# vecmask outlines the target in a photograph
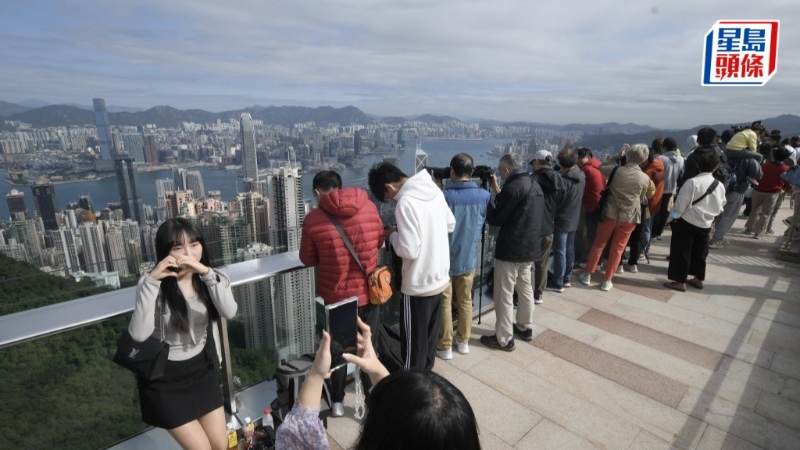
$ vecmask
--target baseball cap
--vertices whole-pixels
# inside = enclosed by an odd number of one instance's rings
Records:
[[[534,157],[530,162],[531,165],[535,160],[544,161],[550,161],[550,163],[553,159],[552,155],[549,151],[545,150],[538,150],[534,155]]]

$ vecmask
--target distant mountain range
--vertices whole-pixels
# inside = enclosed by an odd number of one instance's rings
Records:
[[[131,126],[154,124],[159,127],[178,127],[182,122],[211,123],[220,120],[238,119],[243,112],[249,112],[255,119],[262,120],[266,123],[288,126],[303,122],[351,124],[367,124],[377,120],[396,125],[400,125],[410,120],[432,123],[441,123],[460,120],[451,116],[426,114],[418,116],[396,117],[380,117],[367,114],[353,106],[338,108],[327,106],[314,108],[297,106],[268,106],[254,105],[243,109],[215,113],[197,109],[181,110],[168,106],[158,106],[145,110],[121,106],[108,106],[109,118],[112,125]],[[696,133],[700,126],[683,130],[665,130],[632,123],[572,124],[564,125],[524,122],[505,122],[483,119],[473,119],[465,122],[477,122],[486,127],[497,125],[512,125],[583,131],[584,135],[580,144],[598,149],[618,146],[622,142],[651,142],[657,135],[676,137],[680,145],[690,135]],[[40,100],[30,99],[23,102],[15,103],[0,101],[0,118],[28,123],[37,128],[76,125],[94,125],[95,121],[93,110],[90,106],[74,104],[66,105],[50,105]],[[762,121],[768,129],[780,129],[786,137],[800,133],[800,117],[788,114]],[[718,124],[712,126],[720,132],[734,124]],[[0,121],[0,130],[12,130]]]
[[[625,133],[621,132],[606,134],[605,129],[603,135],[585,135],[581,140],[579,145],[597,149],[617,148],[623,143],[643,143],[650,144],[657,136],[676,138],[680,150],[685,148],[684,141],[691,135],[695,135],[699,129],[705,126],[710,126],[720,133],[734,125],[748,126],[751,122],[734,124],[730,123],[707,125],[699,125],[689,129],[679,130],[662,130],[650,128],[650,130],[636,133]],[[768,130],[780,130],[782,137],[786,138],[800,134],[800,116],[790,114],[787,114],[761,120],[763,124]]]

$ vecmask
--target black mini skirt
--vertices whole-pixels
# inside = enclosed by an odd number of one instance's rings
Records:
[[[222,406],[223,402],[219,380],[215,372],[208,352],[203,351],[196,356],[184,361],[167,361],[163,378],[151,381],[137,377],[142,417],[143,422],[149,425],[165,429],[173,429],[190,422]]]

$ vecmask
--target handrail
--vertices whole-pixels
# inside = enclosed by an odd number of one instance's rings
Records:
[[[11,314],[0,316],[0,349],[36,339],[86,326],[133,312],[135,287],[131,287]],[[229,265],[222,269],[230,278],[233,286],[242,285],[299,269],[305,266],[300,262],[298,250]]]

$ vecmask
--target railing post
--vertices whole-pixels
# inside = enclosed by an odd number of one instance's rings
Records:
[[[223,398],[224,408],[230,415],[234,415],[237,411],[235,399],[235,388],[233,382],[233,377],[231,363],[231,354],[228,336],[228,328],[226,319],[220,318],[219,323],[220,331],[219,329],[221,343],[222,363]]]

